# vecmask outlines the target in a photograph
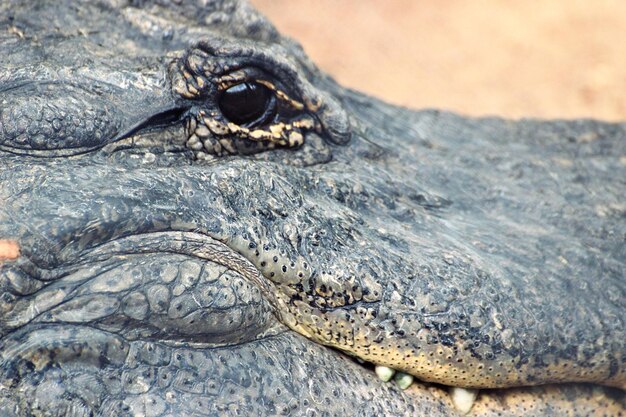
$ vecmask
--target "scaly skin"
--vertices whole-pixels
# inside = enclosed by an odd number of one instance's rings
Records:
[[[456,415],[444,386],[418,383],[406,391],[377,380],[369,365],[358,365],[350,356],[413,374],[423,381],[466,388],[495,388],[481,393],[472,411],[476,415],[620,415],[625,410],[626,362],[626,267],[625,222],[626,126],[589,121],[553,122],[470,119],[435,111],[411,112],[344,89],[316,69],[296,44],[282,36],[246,3],[219,0],[199,7],[193,2],[129,5],[117,1],[88,3],[34,1],[1,3],[0,129],[0,415],[95,416],[142,415]],[[219,104],[230,87],[245,81],[264,86],[276,108],[274,116],[252,125],[232,123]]]

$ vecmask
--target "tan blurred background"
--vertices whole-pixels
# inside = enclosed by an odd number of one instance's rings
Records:
[[[472,115],[495,114],[512,117],[533,116],[551,118],[591,117],[609,120],[626,120],[626,0],[273,0],[252,0],[253,4],[271,19],[281,32],[297,39],[316,63],[343,84],[379,96],[391,102],[417,108],[428,107],[445,108]]]

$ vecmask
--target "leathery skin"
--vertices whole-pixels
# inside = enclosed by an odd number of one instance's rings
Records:
[[[416,111],[395,107],[340,86],[314,66],[295,42],[280,35],[267,20],[244,2],[18,2],[1,3],[0,137],[0,416],[364,415],[458,415],[448,387],[480,389],[470,415],[623,416],[625,407],[626,217],[626,125],[585,120],[559,121],[472,119],[434,110]],[[404,391],[375,377],[375,364],[414,375],[418,381]],[[229,118],[243,85],[261,107]]]

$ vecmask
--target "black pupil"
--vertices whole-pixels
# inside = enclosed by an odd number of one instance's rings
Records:
[[[237,124],[250,124],[256,121],[265,114],[268,109],[270,103],[272,92],[266,87],[260,84],[253,82],[244,82],[232,86],[223,92],[219,101],[219,106],[224,116],[230,121]]]

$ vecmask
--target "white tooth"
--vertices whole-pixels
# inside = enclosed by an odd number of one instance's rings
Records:
[[[377,365],[375,368],[375,372],[376,374],[382,381],[387,382],[393,377],[396,371],[394,369],[384,366]]]
[[[398,386],[403,390],[407,389],[413,382],[413,376],[402,372],[397,372],[394,377],[394,379]]]
[[[479,390],[473,389],[467,389],[455,387],[451,387],[451,391],[450,391],[453,404],[458,411],[464,414],[469,413],[477,397]]]

